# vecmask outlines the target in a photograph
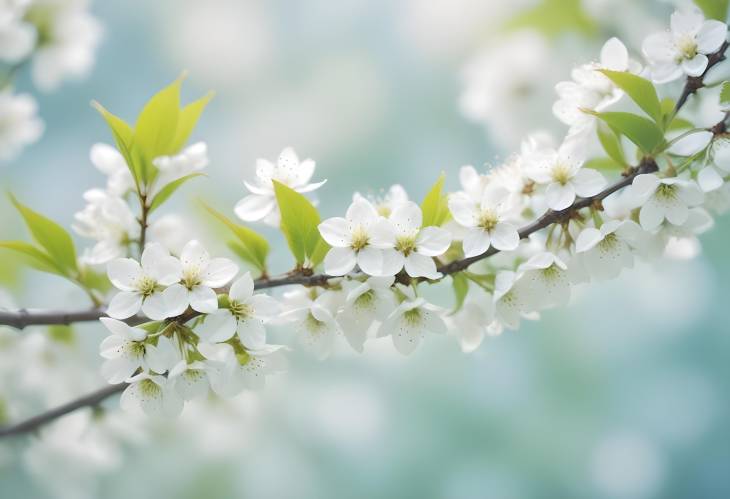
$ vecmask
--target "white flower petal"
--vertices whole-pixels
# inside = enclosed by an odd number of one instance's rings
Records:
[[[266,331],[262,321],[254,317],[247,317],[238,321],[237,328],[237,333],[240,340],[247,349],[252,349],[254,350],[262,348],[266,345]]]
[[[364,199],[360,199],[353,202],[348,209],[345,217],[352,226],[362,225],[367,226],[378,218],[377,210],[370,202]]]
[[[153,320],[161,320],[170,317],[165,300],[161,292],[156,292],[144,298],[141,309],[146,316]]]
[[[136,327],[132,327],[122,321],[111,318],[103,317],[99,319],[107,329],[115,335],[125,339],[136,341],[140,341],[145,339],[148,333],[143,329]]]
[[[110,280],[115,287],[123,291],[135,291],[137,283],[143,276],[143,272],[139,263],[132,259],[128,258],[121,258],[109,262],[107,266],[107,274]]]
[[[258,221],[263,219],[273,211],[276,205],[275,197],[271,196],[267,196],[256,194],[251,194],[238,201],[234,208],[235,213],[242,221],[253,222]]]
[[[324,265],[325,273],[329,275],[338,276],[345,275],[353,270],[357,262],[357,258],[355,253],[350,247],[332,247],[325,256],[324,261]]]
[[[575,244],[575,249],[576,253],[582,253],[592,249],[605,238],[601,231],[593,227],[589,227],[580,232]]]
[[[684,60],[682,63],[682,68],[686,74],[690,76],[697,77],[701,76],[705,71],[707,67],[709,62],[707,56],[703,54],[697,54],[693,59],[689,60]]]
[[[229,340],[236,332],[236,320],[229,310],[218,309],[220,310],[206,316],[203,322],[195,330],[202,341],[212,343],[219,343]]]
[[[463,193],[456,193],[450,195],[448,199],[448,206],[451,213],[456,222],[465,227],[474,227],[476,224],[476,220],[475,215],[477,206],[476,202]]]
[[[192,309],[198,312],[208,314],[218,310],[218,301],[216,292],[210,287],[202,285],[198,285],[193,287],[189,294],[189,303]]]
[[[190,240],[183,248],[180,254],[180,261],[185,268],[194,267],[200,269],[204,268],[210,262],[210,257],[208,253],[200,242],[196,240]]]
[[[142,296],[138,293],[125,291],[121,291],[113,297],[106,312],[111,317],[117,319],[126,319],[138,313],[142,305]]]
[[[395,229],[398,234],[410,234],[419,229],[422,224],[422,215],[421,208],[415,203],[410,201],[395,208],[389,218]]]
[[[188,307],[190,303],[188,289],[179,283],[176,283],[165,289],[162,293],[167,317],[173,317],[181,315]]]
[[[490,246],[491,240],[489,233],[480,229],[471,229],[465,234],[463,241],[463,247],[464,255],[468,258],[480,255],[486,252]]]
[[[449,248],[451,244],[451,234],[446,230],[439,227],[430,226],[432,227],[426,227],[419,232],[416,240],[417,252],[423,255],[430,256],[439,256],[445,253]]]
[[[374,276],[378,276],[383,275],[383,250],[370,247],[366,247],[357,253],[357,263],[361,270],[366,274]]]
[[[545,194],[545,199],[547,206],[553,210],[559,211],[567,208],[573,204],[576,196],[575,189],[571,183],[563,185],[554,182],[548,185]]]
[[[431,279],[438,279],[441,275],[437,270],[436,265],[432,257],[422,255],[418,253],[412,253],[407,257],[405,259],[404,266],[406,273],[412,277],[425,277]]]
[[[278,315],[281,310],[280,304],[271,296],[264,294],[256,294],[249,300],[248,304],[254,309],[253,315],[262,319],[270,319]]]
[[[225,258],[213,258],[208,264],[201,273],[201,284],[213,288],[220,288],[224,286],[233,279],[238,272],[238,267],[232,260]]]
[[[709,54],[718,50],[727,39],[728,28],[726,24],[717,20],[706,20],[703,24],[698,33],[696,39],[699,53]]]
[[[495,248],[501,251],[511,251],[517,248],[519,244],[519,234],[517,228],[511,224],[502,222],[497,224],[492,230],[490,234],[491,240],[491,245]]]
[[[233,283],[229,292],[229,298],[238,302],[245,303],[250,299],[253,294],[254,288],[254,283],[252,278],[250,272],[246,272]]]
[[[722,177],[713,166],[707,166],[698,173],[697,181],[703,192],[711,192],[721,187],[724,182]]]
[[[575,189],[576,194],[583,197],[593,196],[599,193],[606,185],[606,181],[603,175],[599,172],[593,169],[587,168],[581,168],[571,181]]]
[[[346,219],[339,217],[334,217],[326,220],[319,224],[318,229],[324,240],[331,246],[337,248],[344,248],[349,246],[351,241],[350,227],[348,222]]]

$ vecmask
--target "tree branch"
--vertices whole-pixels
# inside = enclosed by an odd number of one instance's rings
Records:
[[[725,54],[730,44],[726,41],[717,52],[708,55],[708,64],[703,74],[697,77],[688,77],[682,92],[676,104],[674,114],[676,115],[686,103],[691,95],[693,95],[699,90],[705,86],[704,79],[712,68],[727,58]]]

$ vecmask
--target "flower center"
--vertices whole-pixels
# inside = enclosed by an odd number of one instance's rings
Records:
[[[477,221],[477,226],[485,231],[489,232],[496,226],[499,221],[499,218],[496,212],[490,209],[485,209],[480,212]]]
[[[675,42],[675,46],[680,54],[680,62],[682,58],[683,59],[691,60],[697,55],[698,51],[698,46],[696,41],[694,37],[688,34],[684,34],[679,37]]]
[[[542,270],[541,272],[545,280],[551,280],[555,279],[559,277],[562,271],[557,265],[554,264],[549,267]]]
[[[404,312],[403,317],[404,322],[410,326],[415,327],[420,326],[422,319],[421,313],[419,308],[415,308]]]
[[[357,298],[354,303],[355,308],[364,309],[370,309],[375,299],[375,295],[373,290],[369,290],[364,293]]]
[[[358,226],[352,233],[351,240],[351,247],[353,250],[358,251],[364,248],[368,245],[369,241],[369,235],[362,226]]]
[[[238,320],[244,319],[252,315],[253,309],[250,305],[233,300],[229,304],[229,309],[232,315]]]
[[[310,312],[305,319],[304,325],[308,332],[312,335],[317,335],[324,332],[326,326],[324,322],[320,321],[314,317]]]
[[[145,344],[142,342],[128,342],[126,345],[125,352],[128,357],[138,359],[136,358],[141,358],[145,355],[146,351]]]
[[[406,257],[416,250],[416,240],[415,236],[409,235],[411,236],[397,236],[396,242],[395,249],[400,252],[404,254]]]
[[[610,250],[614,248],[618,242],[618,238],[615,233],[610,233],[601,241],[600,241],[598,245],[601,250]]]
[[[552,174],[553,180],[561,185],[566,185],[570,181],[571,177],[571,171],[568,165],[561,163],[559,163],[554,166],[552,170]]]
[[[381,203],[376,206],[377,213],[381,216],[387,218],[391,215],[392,211],[391,208],[384,203]]]
[[[139,388],[140,392],[144,397],[153,398],[158,397],[161,393],[161,387],[150,379],[144,379],[139,382]]]
[[[158,290],[157,282],[153,279],[145,275],[137,284],[138,292],[143,295],[144,298],[148,297]]]
[[[677,197],[677,190],[675,185],[660,184],[657,190],[655,195],[657,199],[661,201],[668,202],[675,200]]]
[[[182,278],[182,282],[185,287],[190,290],[196,286],[201,284],[200,273],[198,267],[193,267],[184,270]]]

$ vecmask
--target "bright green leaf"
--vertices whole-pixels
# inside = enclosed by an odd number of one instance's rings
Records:
[[[584,35],[594,35],[598,29],[598,25],[586,12],[580,0],[543,0],[532,8],[524,9],[518,14],[506,23],[506,28],[513,30],[528,28],[534,28],[549,37],[557,37],[567,32],[577,32]]]
[[[24,261],[31,267],[39,271],[66,277],[65,273],[60,269],[50,256],[29,243],[22,241],[0,241],[0,248],[11,250],[22,256]]]
[[[587,161],[584,165],[585,168],[588,168],[606,172],[615,172],[622,171],[626,169],[625,165],[620,164],[611,158],[607,157],[602,158],[594,158]]]
[[[452,275],[452,288],[454,292],[455,298],[455,306],[452,313],[458,312],[463,306],[464,302],[469,290],[469,281],[466,276],[462,273],[457,273]]]
[[[262,272],[266,272],[266,259],[270,249],[267,240],[255,231],[232,221],[222,213],[204,203],[201,203],[206,210],[231,230],[238,240],[229,244],[229,247],[240,257],[255,267]]]
[[[136,185],[139,185],[141,174],[139,169],[133,158],[132,151],[134,138],[133,137],[134,133],[131,127],[125,121],[106,110],[100,103],[92,100],[92,105],[102,116],[108,125],[110,129],[117,148],[122,155],[135,181]]]
[[[605,151],[612,160],[620,165],[627,165],[627,163],[620,137],[609,126],[602,122],[599,122],[597,129],[597,133],[600,141]]]
[[[666,126],[667,131],[676,131],[687,130],[691,129],[696,128],[694,124],[690,121],[686,119],[682,118],[676,117],[669,123],[667,127]]]
[[[201,173],[193,173],[179,178],[167,184],[155,195],[150,204],[149,209],[149,213],[151,213],[164,203],[176,190],[189,180],[196,177],[203,176],[205,175]]]
[[[727,21],[728,8],[730,4],[730,0],[694,0],[696,4],[700,7],[708,19],[713,19],[725,22]]]
[[[608,70],[601,70],[601,72],[620,88],[644,111],[659,125],[662,126],[663,118],[662,106],[660,102],[654,85],[649,81],[641,77],[628,72],[620,72]]]
[[[180,111],[180,89],[182,81],[182,76],[156,94],[149,100],[138,117],[135,127],[134,139],[148,161],[152,161],[156,157],[173,153],[173,141],[176,136]]]
[[[450,213],[448,208],[447,197],[443,193],[443,187],[445,176],[442,172],[439,178],[425,197],[421,205],[423,216],[422,227],[433,226],[440,226],[446,221]]]
[[[306,197],[283,184],[277,181],[273,181],[277,201],[281,215],[281,229],[285,236],[298,265],[308,264],[313,265],[319,262],[312,261],[323,252],[322,246],[327,247],[320,234],[318,228],[320,217],[317,210]]]
[[[182,108],[179,115],[176,133],[171,146],[172,152],[177,153],[182,149],[188,140],[200,117],[207,105],[214,96],[213,91]]]
[[[51,259],[56,263],[58,268],[69,273],[77,273],[77,266],[76,251],[72,239],[68,232],[55,222],[22,204],[11,195],[10,197],[12,202],[23,218],[33,237],[46,251]]]
[[[652,154],[661,148],[665,144],[664,133],[654,122],[640,116],[629,113],[621,112],[607,112],[603,113],[593,113],[611,127],[615,132],[623,135],[639,147],[642,152],[646,154]]]
[[[730,81],[725,81],[722,85],[720,96],[720,105],[723,110],[726,111],[730,110]]]

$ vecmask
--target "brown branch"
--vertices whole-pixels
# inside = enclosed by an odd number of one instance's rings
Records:
[[[686,103],[690,96],[694,95],[699,90],[705,86],[704,79],[712,68],[727,58],[725,54],[730,44],[726,41],[717,52],[708,55],[708,64],[703,74],[697,77],[688,77],[682,92],[676,104],[674,113],[677,114]]]

